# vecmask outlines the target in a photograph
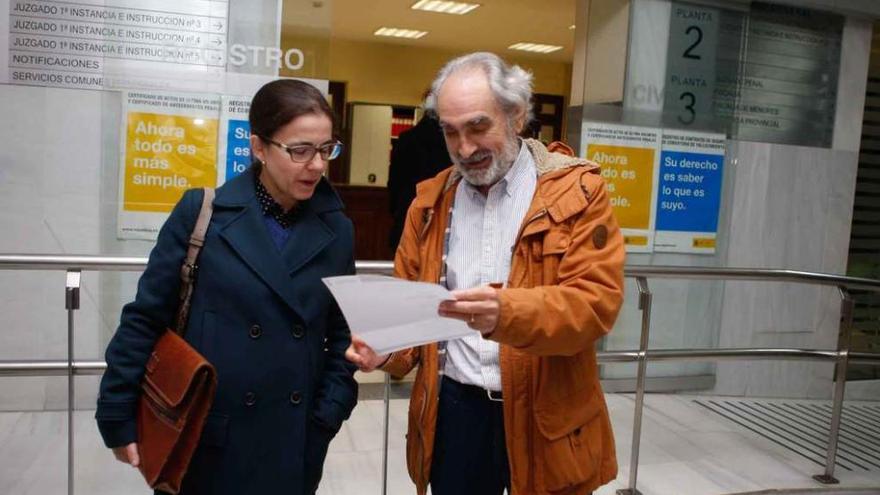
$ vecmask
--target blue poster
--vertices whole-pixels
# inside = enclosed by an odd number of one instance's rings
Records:
[[[226,181],[227,181],[242,173],[251,164],[251,159],[249,122],[246,120],[228,120],[226,160]]]
[[[663,149],[661,154],[656,226],[657,230],[670,231],[716,233],[718,224],[724,156],[719,154],[713,154],[673,151]]]

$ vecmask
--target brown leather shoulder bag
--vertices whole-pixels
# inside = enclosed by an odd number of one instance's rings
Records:
[[[137,413],[138,441],[140,460],[139,468],[151,488],[175,494],[180,491],[181,483],[197,445],[216,390],[216,372],[212,365],[184,340],[193,285],[198,268],[196,262],[204,240],[212,212],[213,188],[205,188],[204,200],[197,221],[190,238],[187,255],[181,270],[180,302],[175,328],[166,329],[157,342],[146,366]]]

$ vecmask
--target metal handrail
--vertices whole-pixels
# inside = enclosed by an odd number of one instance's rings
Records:
[[[835,362],[832,419],[824,474],[812,477],[825,484],[838,483],[833,476],[846,379],[846,369],[850,363],[880,365],[880,354],[851,352],[849,346],[852,324],[853,303],[849,290],[880,292],[880,280],[794,270],[630,265],[625,268],[625,277],[637,279],[639,292],[639,309],[642,313],[642,325],[639,350],[605,351],[597,353],[598,363],[638,363],[638,368],[629,483],[628,488],[616,491],[620,495],[640,495],[636,487],[647,361],[654,361],[801,360]],[[832,350],[781,348],[673,349],[656,350],[648,349],[652,296],[647,283],[648,278],[692,279],[742,281],[772,281],[836,287],[841,297],[841,320],[837,348]],[[65,270],[68,275],[66,306],[68,310],[68,355],[66,361],[0,361],[0,376],[68,376],[68,422],[72,421],[73,401],[73,376],[78,375],[99,375],[107,366],[103,361],[74,361],[73,356],[73,312],[78,309],[80,276],[81,271],[142,271],[148,262],[146,257],[71,256],[19,254],[0,254],[0,270]],[[390,383],[386,376],[382,485],[384,494],[387,490],[387,468]],[[394,265],[388,261],[356,261],[357,273],[391,274]],[[73,493],[73,428],[68,429],[68,493]]]
[[[147,263],[147,257],[119,257],[88,255],[52,255],[30,254],[2,254],[0,258],[0,270],[69,270],[92,271],[143,271]]]
[[[731,348],[727,349],[685,349],[649,350],[645,352],[646,359],[653,362],[704,362],[773,360],[786,361],[812,361],[833,362],[839,358],[838,351],[826,350],[812,350],[789,348]],[[67,360],[45,360],[23,361],[6,360],[0,362],[0,377],[17,376],[66,376],[68,368]],[[597,351],[597,360],[599,364],[621,364],[638,362],[640,351]],[[104,361],[91,360],[73,361],[73,374],[78,376],[101,375],[107,367]],[[849,352],[849,362],[865,365],[880,365],[880,353],[857,353]]]
[[[840,287],[876,292],[880,292],[880,280],[839,275],[783,269],[730,268],[629,265],[625,267],[625,276],[629,278],[645,277],[652,278],[756,281],[788,282]],[[146,267],[147,257],[118,257],[86,255],[0,254],[0,270],[71,270],[94,271],[141,271]],[[393,270],[393,262],[377,260],[357,260],[355,269],[360,273],[385,273],[390,274]]]
[[[876,292],[880,292],[880,280],[821,273],[782,269],[726,268],[631,265],[625,268],[625,276],[630,277],[719,280],[740,281],[757,281],[786,282],[839,287]]]

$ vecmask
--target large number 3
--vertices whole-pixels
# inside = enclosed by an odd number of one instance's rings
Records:
[[[703,38],[703,34],[701,29],[697,26],[689,26],[685,32],[688,36],[691,32],[696,31],[697,37],[695,41],[684,51],[683,56],[685,58],[700,60],[701,56],[692,52],[701,42]]]
[[[683,124],[688,125],[692,123],[695,119],[696,112],[694,108],[695,102],[695,95],[690,92],[685,92],[681,94],[680,99],[681,100],[689,99],[689,103],[684,107],[689,113],[688,119],[684,119],[680,114],[677,118]]]

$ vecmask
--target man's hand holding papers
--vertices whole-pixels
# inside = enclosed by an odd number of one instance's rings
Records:
[[[323,279],[336,300],[351,329],[378,355],[434,342],[459,338],[472,333],[467,323],[458,319],[443,317],[437,312],[441,302],[454,299],[453,294],[442,286],[430,283],[409,281],[381,275],[353,275],[327,278]]]

